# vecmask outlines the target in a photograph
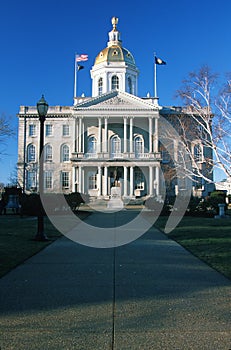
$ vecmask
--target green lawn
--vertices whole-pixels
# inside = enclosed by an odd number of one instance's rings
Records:
[[[175,240],[195,255],[231,279],[231,219],[196,218],[188,217],[184,217],[176,229],[169,234],[169,237]],[[52,225],[49,220],[45,218],[45,233],[51,241],[47,242],[37,242],[33,240],[37,229],[37,219],[30,217],[21,218],[16,215],[2,215],[0,218],[0,276],[2,276],[16,266],[35,254],[56,239],[62,235]],[[167,219],[166,217],[159,217],[155,226],[163,230]],[[88,215],[88,212],[82,215]]]
[[[1,215],[0,218],[0,277],[6,273],[13,268],[45,247],[61,235],[52,225],[49,220],[45,218],[44,225],[45,223],[45,232],[48,237],[50,241],[48,242],[37,242],[33,240],[36,233],[37,227],[37,218],[29,217],[20,218],[18,215]]]
[[[185,216],[179,224],[168,236],[176,241],[188,250],[227,277],[231,279],[231,219],[198,218]],[[158,229],[164,230],[165,225],[167,218],[165,217],[159,217],[155,225]]]

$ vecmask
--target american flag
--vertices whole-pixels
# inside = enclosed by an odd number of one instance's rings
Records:
[[[86,54],[79,54],[81,55],[77,54],[76,57],[76,62],[85,61],[89,60],[88,59],[88,55]]]

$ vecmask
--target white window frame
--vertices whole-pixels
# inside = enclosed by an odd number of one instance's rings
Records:
[[[52,171],[45,171],[44,174],[44,188],[47,189],[52,189],[53,187],[53,176]]]
[[[97,140],[95,136],[94,135],[90,135],[88,138],[88,144],[87,153],[92,154],[96,154],[97,152]]]
[[[63,137],[67,137],[70,136],[70,125],[68,124],[63,124],[62,131],[62,135]]]
[[[37,132],[36,128],[36,124],[29,124],[29,137],[33,137],[36,136],[36,130]]]
[[[45,158],[44,156],[45,162],[51,162],[53,159],[53,149],[51,145],[50,144],[46,144],[48,145],[45,145],[45,151],[44,149],[45,154]]]
[[[135,155],[137,156],[142,155],[144,152],[144,140],[142,136],[143,135],[137,135],[136,137],[135,135],[134,142]]]
[[[111,153],[113,156],[121,154],[121,140],[119,136],[118,135],[114,135],[113,137],[112,135],[111,142]]]
[[[29,144],[27,147],[27,161],[28,163],[35,162],[36,160],[36,148],[34,144]]]
[[[34,170],[28,170],[27,173],[27,190],[36,189],[37,185],[37,172]]]
[[[62,171],[61,174],[61,185],[62,189],[69,189],[70,187],[70,172],[68,171]]]
[[[51,124],[45,124],[45,133],[46,137],[54,136],[53,135],[53,125]]]
[[[89,180],[89,187],[88,185],[89,190],[96,189],[97,189],[97,174],[91,174],[89,177],[88,182]]]
[[[61,147],[61,162],[69,162],[70,160],[70,148],[67,144],[63,144]],[[68,153],[67,151],[68,149]]]
[[[111,79],[111,90],[119,90],[119,77],[117,75],[113,75]]]
[[[98,81],[98,94],[99,96],[102,95],[103,91],[103,79],[101,76]]]

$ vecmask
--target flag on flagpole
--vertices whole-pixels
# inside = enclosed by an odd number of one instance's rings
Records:
[[[162,59],[155,56],[155,64],[160,65],[166,65],[166,62],[162,60]]]
[[[84,66],[80,65],[77,64],[77,69],[78,71],[84,69]]]
[[[85,61],[89,60],[88,59],[88,55],[86,54],[76,54],[76,62]]]

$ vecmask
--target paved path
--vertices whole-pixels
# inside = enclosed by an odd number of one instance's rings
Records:
[[[231,350],[231,282],[194,257],[177,244],[153,228],[139,239],[127,245],[116,248],[104,249],[91,248],[77,244],[64,237],[58,240],[5,276],[0,281],[0,345],[2,350],[136,350],[190,350]],[[124,214],[106,214],[98,213],[92,218],[103,226],[117,224]]]

